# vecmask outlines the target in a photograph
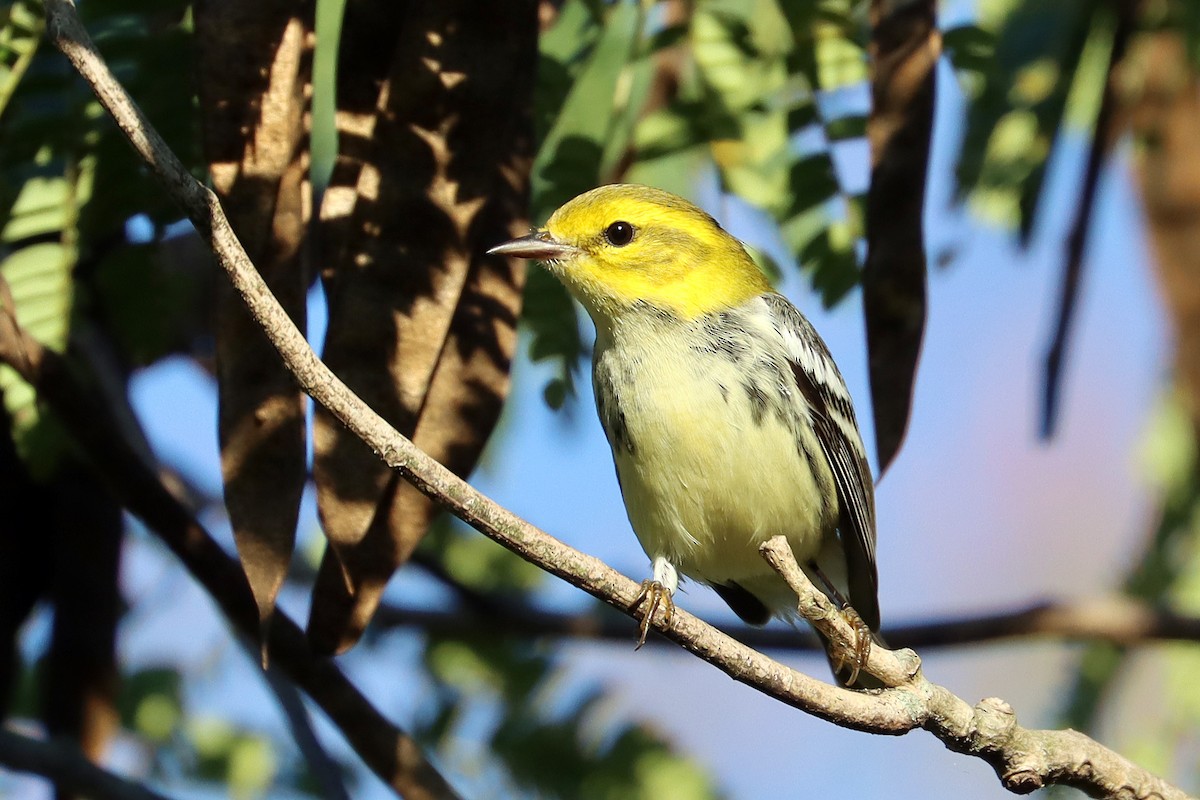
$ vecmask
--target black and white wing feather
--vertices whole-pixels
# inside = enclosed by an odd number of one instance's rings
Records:
[[[879,629],[878,584],[875,550],[876,530],[873,482],[848,391],[827,347],[807,319],[781,295],[769,294],[763,296],[784,340],[790,367],[801,395],[808,404],[815,433],[833,474],[840,508],[839,532],[846,558],[850,600],[853,607],[872,630]]]

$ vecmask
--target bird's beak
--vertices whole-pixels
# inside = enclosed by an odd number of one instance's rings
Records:
[[[510,256],[543,261],[550,261],[566,259],[580,254],[582,250],[574,246],[558,242],[548,232],[543,230],[498,245],[488,250],[487,254]]]

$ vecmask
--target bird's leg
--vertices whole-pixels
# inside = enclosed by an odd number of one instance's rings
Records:
[[[678,587],[678,576],[674,567],[665,557],[657,556],[653,562],[653,578],[642,582],[639,594],[629,608],[631,612],[635,612],[644,605],[636,649],[640,649],[645,643],[653,617],[661,608],[664,622],[669,623],[674,613],[673,595]]]
[[[851,670],[845,681],[846,686],[853,687],[861,671],[865,666],[869,657],[873,640],[872,632],[853,606],[845,605],[841,609],[842,616],[852,628],[854,632],[852,640],[847,647],[834,647],[835,670],[839,675],[844,667],[849,666]]]
[[[847,643],[830,643],[830,658],[839,677],[842,669],[848,665],[851,669],[850,675],[845,681],[846,686],[852,686],[868,660],[873,640],[872,631],[858,613],[814,561],[810,561],[807,566],[818,579],[827,595],[840,606],[840,612],[854,632],[851,641]]]

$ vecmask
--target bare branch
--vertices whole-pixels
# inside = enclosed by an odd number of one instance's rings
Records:
[[[165,796],[152,791],[136,783],[117,776],[93,764],[76,748],[63,741],[53,742],[43,741],[0,728],[0,763],[15,771],[37,774],[50,780],[57,789],[97,800],[169,800]]]
[[[873,645],[864,669],[884,682],[889,691],[904,691],[914,704],[910,710],[921,726],[935,735],[952,750],[981,758],[993,767],[1005,788],[1022,795],[1051,784],[1065,784],[1082,790],[1094,797],[1117,798],[1186,798],[1186,794],[1077,731],[1028,730],[1018,725],[1013,708],[999,698],[986,698],[973,707],[944,688],[928,681],[921,671],[919,659],[912,650],[892,651]],[[824,594],[814,587],[797,564],[785,537],[777,536],[761,547],[762,555],[798,595],[798,612],[831,641],[850,641],[856,631]]]
[[[639,585],[592,557],[576,551],[488,499],[415,447],[361,401],[323,365],[271,294],[233,235],[215,197],[192,179],[141,115],[101,61],[79,23],[71,0],[46,0],[52,40],[96,91],[97,96],[214,250],[218,260],[304,390],[335,415],[417,488],[447,506],[455,515],[515,553],[619,609],[628,610],[637,597]],[[972,753],[996,767],[1004,785],[1016,792],[1028,792],[1050,782],[1072,785],[1098,797],[1130,796],[1180,799],[1187,796],[1084,736],[1073,732],[1029,732],[1017,726],[1012,709],[999,700],[985,700],[974,708],[921,677],[917,657],[874,648],[867,665],[872,674],[895,677],[898,686],[873,692],[855,692],[824,683],[789,668],[737,642],[679,608],[670,618],[655,617],[655,629],[734,678],[794,707],[847,728],[895,736],[923,726],[955,750]],[[7,354],[19,362],[20,349]]]

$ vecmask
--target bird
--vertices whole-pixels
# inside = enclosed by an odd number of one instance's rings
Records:
[[[681,576],[709,586],[747,623],[761,626],[772,617],[795,618],[796,596],[760,555],[759,546],[776,535],[784,534],[801,568],[844,610],[861,635],[849,654],[828,652],[836,676],[843,685],[854,685],[880,624],[874,486],[849,392],[827,346],[805,316],[773,288],[744,247],[710,215],[684,198],[654,187],[616,183],[589,190],[560,206],[540,229],[489,249],[488,253],[540,261],[585,309],[596,329],[591,371],[597,412],[613,455],[618,481],[631,526],[653,567],[631,611],[642,611],[639,648],[657,611],[670,621]]]

